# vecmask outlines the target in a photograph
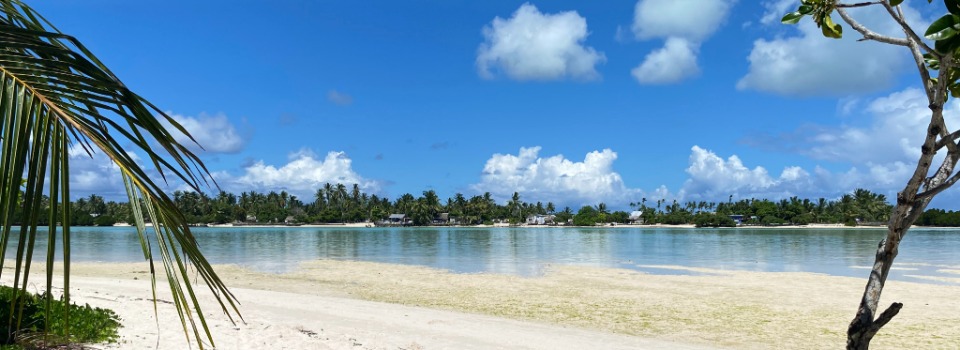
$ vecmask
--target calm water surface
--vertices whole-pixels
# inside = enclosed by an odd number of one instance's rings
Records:
[[[634,269],[654,273],[685,273],[677,270],[658,268],[649,265],[670,265],[756,271],[803,271],[864,278],[873,262],[873,253],[886,231],[875,229],[751,229],[611,228],[594,229],[578,228],[236,228],[198,228],[193,232],[210,262],[235,264],[263,271],[280,272],[294,270],[300,262],[319,259],[340,259],[429,266],[461,273],[495,272],[528,276],[540,274],[548,264],[571,264]],[[932,276],[960,279],[960,275],[941,270],[960,269],[960,230],[934,229],[912,229],[904,240],[891,279],[931,282],[910,276]],[[135,230],[129,227],[73,228],[72,251],[74,261],[132,262],[144,259]]]

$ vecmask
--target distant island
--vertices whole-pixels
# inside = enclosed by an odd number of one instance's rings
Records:
[[[884,225],[891,211],[891,206],[884,195],[859,188],[834,200],[789,198],[775,201],[755,198],[733,201],[732,195],[727,202],[648,200],[644,198],[629,204],[629,210],[612,210],[604,203],[583,206],[575,211],[571,207],[557,208],[552,202],[526,201],[516,192],[505,204],[498,204],[489,192],[467,198],[459,192],[444,201],[432,190],[423,191],[419,198],[407,193],[393,200],[365,193],[355,184],[349,189],[344,184],[327,184],[317,190],[311,201],[305,201],[284,191],[264,193],[253,191],[243,192],[239,195],[223,191],[212,197],[204,193],[177,191],[172,193],[173,199],[191,225],[288,225],[365,223],[369,226],[439,226],[518,225],[577,226],[640,224],[693,225],[700,227],[730,227],[740,225],[768,226],[822,224],[863,225]],[[106,226],[133,221],[131,208],[127,202],[105,201],[103,197],[93,194],[70,203],[72,225],[81,226]],[[960,212],[929,209],[917,221],[918,226],[960,227]],[[44,225],[50,207],[45,204],[40,220]]]

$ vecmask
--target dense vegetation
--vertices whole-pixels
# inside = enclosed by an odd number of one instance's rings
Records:
[[[110,310],[70,304],[69,315],[63,310],[68,306],[61,300],[51,300],[49,310],[47,308],[46,297],[29,294],[19,296],[25,301],[20,320],[20,329],[11,329],[11,325],[17,325],[16,317],[11,317],[11,302],[16,292],[12,287],[0,286],[0,336],[7,337],[0,342],[0,349],[10,349],[53,348],[59,344],[115,342],[118,338],[119,317]]]
[[[432,225],[441,213],[447,213],[460,224],[477,224],[499,222],[522,223],[530,215],[554,215],[557,223],[570,223],[581,226],[611,223],[629,223],[630,215],[627,210],[612,210],[604,203],[584,206],[576,210],[569,207],[557,208],[552,202],[524,201],[517,192],[505,204],[497,204],[489,192],[468,198],[459,193],[444,201],[432,190],[425,191],[418,198],[408,193],[393,200],[363,193],[356,184],[351,187],[327,184],[316,191],[314,197],[307,201],[283,191],[266,193],[244,192],[239,195],[223,192],[211,197],[203,193],[178,191],[173,193],[173,200],[183,212],[189,222],[195,224],[212,224],[238,222],[262,223],[326,223],[377,222],[384,220],[391,214],[404,214],[415,225]],[[662,200],[648,201],[644,198],[630,205],[629,211],[642,211],[643,223],[686,224],[714,227],[731,225],[728,215],[742,215],[744,224],[752,225],[807,224],[812,223],[879,224],[887,222],[891,207],[884,195],[862,189],[858,189],[835,200],[821,198],[814,200],[793,197],[776,201],[765,199],[744,199],[733,201],[731,196],[727,202],[683,202]],[[110,225],[131,220],[131,209],[126,203],[108,202],[95,194],[75,201],[71,207],[72,220],[75,225]]]
[[[945,211],[942,209],[929,209],[922,214],[915,223],[915,225],[924,226],[955,227],[960,227],[960,211]]]

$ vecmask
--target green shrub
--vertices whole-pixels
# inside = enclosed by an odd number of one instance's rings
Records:
[[[111,310],[92,307],[88,305],[81,306],[69,304],[69,328],[65,311],[68,305],[61,300],[53,299],[48,313],[45,296],[27,293],[20,295],[24,303],[18,326],[15,318],[11,320],[11,305],[16,292],[12,287],[0,286],[0,344],[13,346],[5,346],[0,349],[28,348],[49,346],[58,344],[116,342],[120,325],[118,316]],[[68,327],[70,335],[67,336]]]
[[[700,213],[695,216],[694,220],[694,224],[698,227],[736,227],[736,222],[732,219],[725,215],[720,215],[708,213]]]
[[[766,216],[764,216],[761,221],[762,224],[767,226],[774,225],[780,225],[784,223],[784,220],[780,218],[770,215]]]
[[[116,222],[115,218],[113,216],[104,214],[106,215],[101,215],[95,218],[93,223],[97,226],[113,226]]]
[[[793,223],[797,225],[805,225],[809,224],[813,222],[814,218],[813,214],[809,213],[804,213],[793,218]]]

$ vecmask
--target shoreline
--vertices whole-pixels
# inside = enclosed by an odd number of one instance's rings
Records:
[[[213,228],[383,228],[394,227],[425,228],[488,228],[507,229],[512,228],[535,229],[562,229],[567,228],[582,229],[586,228],[591,229],[649,228],[678,228],[689,229],[698,228],[691,224],[684,224],[676,225],[660,224],[638,225],[627,224],[584,226],[534,225],[521,224],[512,226],[499,224],[487,225],[461,225],[429,226],[377,226],[372,223],[339,223],[284,225],[270,224],[244,224],[240,225],[228,223],[229,224],[215,224],[193,227],[198,228],[208,227]],[[705,227],[701,229],[886,229],[886,226],[846,226],[842,224],[809,224],[807,225],[752,226],[722,227],[715,228],[711,227]],[[914,226],[910,229],[956,229],[960,231],[960,227],[922,226]],[[125,223],[117,223],[111,227],[133,227],[132,225]],[[148,222],[147,227],[153,227]]]
[[[561,265],[551,265],[543,276],[529,277],[485,273],[459,274],[425,267],[349,261],[320,260],[303,263],[297,271],[281,274],[262,273],[230,265],[216,265],[216,271],[241,300],[241,310],[247,323],[234,326],[215,307],[208,292],[200,293],[219,346],[226,348],[249,348],[386,349],[486,349],[490,348],[533,349],[650,349],[775,348],[788,349],[835,348],[844,346],[846,326],[856,309],[865,279],[809,273],[733,271],[697,268],[696,275],[654,275],[631,270]],[[153,348],[160,338],[160,349],[184,348],[184,339],[171,306],[160,302],[160,333],[153,317],[146,263],[76,263],[72,265],[73,300],[115,310],[123,316],[122,342],[108,348]],[[960,287],[890,280],[881,303],[904,302],[904,310],[873,340],[877,348],[951,348],[960,342],[960,305],[954,301]],[[157,291],[160,300],[170,300],[165,291]]]

